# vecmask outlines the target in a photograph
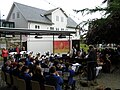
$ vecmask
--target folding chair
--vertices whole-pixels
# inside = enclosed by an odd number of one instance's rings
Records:
[[[6,81],[5,77],[6,77],[4,72],[2,70],[1,72],[1,84],[0,82],[1,87],[6,85]]]
[[[31,84],[32,90],[41,90],[40,87],[39,83],[40,82],[31,80]]]
[[[5,73],[6,75],[6,82],[9,87],[11,87],[12,83],[12,79],[9,73]]]
[[[18,90],[26,90],[26,84],[25,80],[21,79],[17,79],[18,85]]]
[[[65,87],[65,89],[68,88],[68,81],[70,74],[69,72],[63,72],[63,76],[62,77],[64,81],[63,88]]]
[[[50,85],[44,85],[45,89],[46,90],[55,90],[55,87]]]
[[[17,77],[13,75],[12,74],[13,82],[13,87],[16,89],[14,90],[18,89],[18,80],[17,82],[18,77]]]

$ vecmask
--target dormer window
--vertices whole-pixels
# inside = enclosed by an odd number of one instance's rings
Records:
[[[59,16],[56,16],[56,21],[59,21]]]

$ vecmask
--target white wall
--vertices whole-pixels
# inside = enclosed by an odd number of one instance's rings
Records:
[[[65,31],[67,23],[67,18],[63,12],[59,9],[58,9],[52,12],[52,22],[54,23],[53,28],[54,26],[56,31],[56,28],[59,28],[59,31],[61,31],[61,28],[64,28]],[[56,16],[60,17],[59,18],[59,21],[56,21]],[[62,23],[61,21],[61,17],[63,17],[64,21]]]
[[[49,51],[51,53],[53,53],[53,36],[45,36],[41,39],[35,39],[34,36],[30,36],[27,41],[27,45],[28,51],[33,51],[34,53],[35,51],[34,56],[35,54],[36,53],[41,52],[41,54],[44,54],[44,52]],[[57,40],[64,41],[69,40],[69,38],[69,37],[61,39],[58,38],[58,36],[55,36],[54,41],[59,41]],[[72,41],[70,44],[70,48],[72,48],[72,45],[71,47],[72,43]],[[71,40],[71,37],[70,39]]]
[[[50,30],[50,26],[52,25],[38,23],[30,22],[28,22],[28,28],[33,29],[35,29],[35,25],[39,26],[40,27],[39,30]]]
[[[42,54],[44,54],[44,52],[48,51],[53,52],[53,44],[52,40],[43,40],[45,41],[41,40],[38,40],[34,41],[36,40],[32,41],[33,40],[29,41],[28,40],[27,45],[28,51],[33,51],[34,53],[34,55],[39,52]]]
[[[80,39],[80,34],[79,29],[76,29],[76,33],[77,34],[72,34],[72,38],[73,40],[78,39]],[[69,32],[70,31],[74,31],[75,29],[71,28],[67,28]]]

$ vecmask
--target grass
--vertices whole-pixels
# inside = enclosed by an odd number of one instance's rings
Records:
[[[0,55],[0,61],[3,60],[3,59]]]

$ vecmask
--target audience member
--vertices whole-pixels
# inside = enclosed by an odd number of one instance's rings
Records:
[[[30,80],[32,80],[32,73],[29,73],[29,67],[28,66],[24,66],[22,69],[22,73],[20,74],[20,78],[25,80],[26,84],[26,90],[31,90],[31,86],[30,88],[31,84],[30,86]]]
[[[75,71],[71,69],[71,67],[69,63],[66,63],[65,65],[65,69],[64,67],[63,72],[69,72],[70,74],[68,78],[68,82],[67,80],[68,84],[68,86],[72,86],[72,90],[76,89],[75,88],[75,82],[76,82],[73,78],[75,74]]]
[[[21,71],[23,66],[25,66],[21,63],[18,63],[17,68],[13,70],[13,73],[11,73],[15,76],[20,77],[20,75],[22,72]]]
[[[43,75],[43,73],[40,67],[36,67],[34,73],[32,77],[32,80],[37,81],[39,82],[41,90],[45,90],[44,87],[45,79]]]
[[[63,80],[58,74],[56,71],[56,67],[54,66],[50,68],[50,75],[46,76],[46,84],[49,85],[55,86],[55,90],[62,90],[61,85],[63,84]]]

